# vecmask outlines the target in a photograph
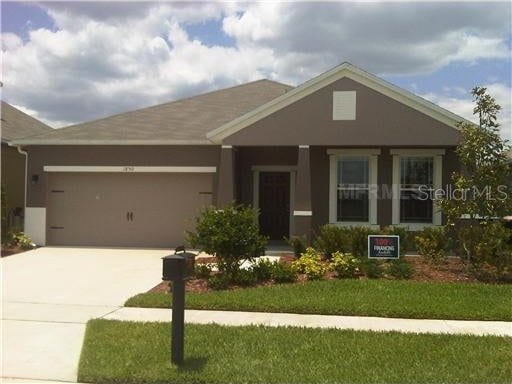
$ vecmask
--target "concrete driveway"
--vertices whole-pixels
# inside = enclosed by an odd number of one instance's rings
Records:
[[[122,306],[125,300],[135,294],[146,291],[159,282],[161,274],[161,257],[168,254],[169,250],[150,250],[146,249],[46,247],[1,259],[2,277],[2,378],[15,378],[66,381],[76,381],[78,362],[87,320],[107,315]]]

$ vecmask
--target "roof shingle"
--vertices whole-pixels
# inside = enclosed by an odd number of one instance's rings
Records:
[[[49,133],[17,142],[21,144],[110,144],[116,143],[137,144],[210,144],[206,137],[206,133],[289,91],[293,87],[269,80],[256,81],[176,101],[128,112],[55,130]]]
[[[41,134],[52,131],[51,127],[32,117],[3,101],[1,103],[1,121],[0,125],[1,129],[1,138],[2,142],[8,142],[14,140]]]

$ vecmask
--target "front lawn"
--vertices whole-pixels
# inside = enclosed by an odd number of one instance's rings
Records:
[[[512,344],[509,339],[501,337],[477,337],[454,335],[424,335],[393,333],[380,333],[318,329],[255,327],[230,327],[215,325],[187,325],[185,341],[185,364],[178,368],[170,363],[170,323],[141,323],[100,320],[92,320],[88,324],[80,361],[78,380],[82,382],[111,383],[328,383],[510,383],[512,379]]]
[[[343,279],[339,280],[316,281],[241,289],[198,293],[191,292],[186,294],[186,306],[190,309],[225,310],[346,315],[415,318],[481,320],[499,320],[508,321],[512,320],[512,285],[496,285],[476,283],[433,283],[406,281],[366,280]],[[149,292],[134,296],[126,302],[124,306],[170,308],[171,300],[169,293]]]

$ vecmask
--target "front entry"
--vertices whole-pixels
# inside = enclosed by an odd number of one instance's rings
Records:
[[[261,231],[263,235],[267,236],[272,240],[283,240],[283,238],[289,236],[290,222],[290,172],[260,172],[259,181],[259,205],[260,213],[259,222]]]

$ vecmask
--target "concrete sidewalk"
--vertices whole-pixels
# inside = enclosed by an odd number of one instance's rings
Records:
[[[299,327],[349,329],[364,331],[395,331],[409,333],[462,334],[479,336],[492,335],[512,337],[512,322],[492,321],[473,321],[389,318],[349,316],[313,315],[278,313],[219,311],[192,310],[186,310],[185,319],[186,323],[205,324],[212,323],[233,326],[255,325],[276,326],[295,326]],[[171,318],[172,310],[166,309],[128,308],[122,307],[102,317],[106,319],[128,321],[169,322]]]

